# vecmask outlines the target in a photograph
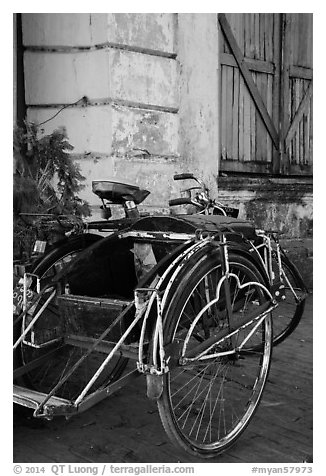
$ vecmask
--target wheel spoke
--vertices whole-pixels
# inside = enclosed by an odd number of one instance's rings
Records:
[[[93,351],[90,357],[86,358],[78,368],[66,379],[67,375],[85,351],[68,345],[62,346],[62,343],[52,344],[47,348],[37,348],[22,342],[20,348],[22,365],[26,364],[48,354],[48,360],[44,359],[40,365],[24,375],[24,385],[44,393],[49,393],[56,385],[60,383],[54,395],[72,400],[76,398],[89,381],[104,360],[103,353]],[[80,241],[74,242],[74,248],[71,243],[58,249],[54,255],[45,256],[44,260],[31,271],[40,277],[41,290],[66,266],[76,257],[79,252],[89,245],[89,241],[80,236]],[[49,313],[46,308],[33,327],[35,342],[49,342],[54,331],[59,335],[55,337],[64,337],[66,330],[71,324],[64,321],[55,305]],[[116,356],[104,370],[90,391],[118,378],[121,374],[127,362],[126,358]],[[80,323],[77,332],[82,335],[87,335],[87,330]],[[57,344],[58,352],[52,352]],[[26,324],[23,324],[23,331]]]
[[[306,292],[304,284],[301,277],[282,259],[282,281],[285,286],[284,291],[285,299],[279,302],[278,306],[273,313],[273,344],[276,345],[281,342],[293,332],[299,323],[303,314],[305,304]],[[281,278],[278,263],[276,259],[272,259],[272,263],[274,272],[277,280]],[[296,297],[300,298],[299,302]],[[294,290],[295,296],[293,293]]]
[[[269,314],[257,325],[258,320],[241,327],[247,316],[258,314],[261,307],[267,308],[263,292],[258,285],[245,286],[246,283],[260,283],[260,276],[246,259],[231,262],[230,269],[234,275],[227,281],[230,288],[233,333],[232,340],[225,334],[228,328],[225,295],[222,285],[219,297],[217,291],[221,274],[221,266],[209,264],[203,269],[197,265],[180,292],[171,303],[171,322],[175,323],[171,332],[173,337],[183,349],[185,357],[196,353],[196,348],[202,344],[204,349],[207,338],[205,356],[212,354],[211,358],[173,367],[167,376],[166,385],[163,389],[163,399],[159,403],[161,417],[171,422],[164,428],[176,427],[176,431],[171,433],[172,438],[182,439],[189,452],[213,454],[222,450],[239,436],[249,421],[259,401],[265,383],[269,365],[271,342],[271,319]],[[240,327],[236,328],[238,320]],[[242,350],[236,351],[237,346]],[[261,347],[256,347],[257,342]]]

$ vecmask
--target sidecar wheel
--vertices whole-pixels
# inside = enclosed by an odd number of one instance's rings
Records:
[[[84,250],[98,241],[103,238],[101,236],[93,234],[83,234],[71,238],[60,246],[54,248],[47,253],[34,264],[30,272],[38,275],[41,279],[41,288],[45,286],[47,282],[54,278],[57,273],[60,272],[63,267],[69,264],[74,257],[80,252]]]
[[[67,324],[59,313],[54,299],[47,307],[33,328],[32,332],[17,348],[14,358],[14,364],[16,368],[20,365],[26,365],[37,359],[44,359],[42,363],[22,376],[24,385],[44,393],[49,393],[56,384],[75,366],[77,361],[85,354],[85,349],[65,344],[59,336],[64,336]],[[70,240],[58,248],[52,251],[36,264],[30,272],[37,274],[40,278],[41,290],[54,278],[56,274],[82,251],[97,241],[103,238],[95,235],[81,235]],[[94,351],[84,361],[72,375],[58,390],[56,396],[74,401],[104,360],[105,354]],[[95,382],[90,390],[94,391],[119,378],[127,365],[128,359],[120,356],[115,356],[112,361]],[[28,320],[23,320],[20,329],[24,330],[28,324]],[[44,341],[50,341],[53,340],[53,344],[42,346]],[[50,293],[46,293],[43,302]]]

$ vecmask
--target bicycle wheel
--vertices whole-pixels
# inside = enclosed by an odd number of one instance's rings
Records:
[[[41,280],[41,289],[57,275],[65,266],[69,264],[74,257],[80,252],[84,250],[102,238],[101,236],[90,234],[83,234],[71,238],[60,246],[51,250],[42,258],[35,263],[29,271],[39,276]]]
[[[164,324],[164,332],[166,345],[170,344],[182,358],[188,358],[188,362],[182,363],[178,357],[174,365],[170,363],[170,371],[164,375],[163,393],[157,403],[164,428],[173,442],[179,445],[190,454],[207,458],[212,457],[226,450],[239,438],[251,419],[259,403],[266,381],[269,370],[272,346],[272,329],[270,313],[258,319],[262,304],[268,303],[263,291],[256,283],[263,282],[262,276],[249,260],[230,253],[230,280],[217,291],[222,274],[218,251],[211,251],[205,256],[190,261],[185,271],[178,281],[176,290],[167,308]],[[227,294],[230,295],[231,315],[226,311]],[[191,356],[198,355],[199,349],[204,349],[202,357],[191,361]],[[230,324],[234,331],[231,337],[229,329]],[[254,350],[260,343],[261,350]],[[210,349],[206,348],[209,341]]]
[[[273,345],[277,345],[286,339],[297,327],[302,317],[304,310],[307,291],[303,281],[300,275],[292,263],[286,258],[282,258],[282,266],[284,274],[283,279],[283,283],[285,287],[285,299],[280,301],[277,308],[272,312],[273,326]],[[279,273],[277,261],[273,259],[273,269],[277,277]]]
[[[46,308],[36,323],[18,348],[20,365],[26,365],[41,358],[41,363],[23,376],[24,384],[44,393],[49,393],[54,386],[65,379],[68,373],[85,354],[85,349],[64,343],[64,338],[69,332],[87,337],[93,337],[82,322],[77,323],[73,319],[69,322],[61,315],[54,299]],[[37,274],[40,278],[41,290],[79,253],[101,238],[94,235],[82,235],[74,238],[51,252],[35,265],[30,272]],[[93,351],[61,386],[54,395],[71,400],[76,398],[107,356],[101,352]],[[101,374],[89,391],[90,392],[119,378],[126,366],[128,359],[115,355],[110,363]],[[51,289],[44,296],[35,310],[34,315],[50,295]],[[20,326],[23,332],[31,320],[27,315]],[[111,335],[109,333],[106,339],[110,340]],[[16,366],[18,360],[16,356]]]
[[[84,234],[73,237],[61,245],[52,249],[36,261],[28,271],[39,276],[40,280],[40,289],[44,288],[47,283],[51,281],[61,270],[67,264],[80,252],[102,238],[100,236],[88,234]],[[23,364],[22,363],[21,349],[17,348],[14,354],[14,369]],[[13,332],[14,342],[17,340],[22,330],[20,322],[15,322]],[[30,286],[34,292],[36,288],[36,281]]]

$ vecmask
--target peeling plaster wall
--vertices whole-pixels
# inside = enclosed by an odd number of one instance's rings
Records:
[[[158,157],[175,158],[178,148],[178,119],[177,115],[173,114],[168,115],[163,112],[157,111],[134,109],[122,106],[114,106],[112,109],[112,128],[113,132],[112,139],[112,148],[117,155],[127,155],[129,151],[135,151],[142,149],[149,151],[151,154]]]
[[[109,54],[110,88],[110,92],[111,96],[117,99],[132,101],[149,105],[157,105],[166,108],[177,108],[179,102],[178,98],[177,79],[177,67],[175,59],[163,58],[158,56],[142,54],[126,51],[111,50]]]
[[[219,178],[219,198],[221,202],[230,204],[240,209],[240,217],[255,222],[256,226],[263,229],[275,230],[281,233],[283,237],[296,239],[303,238],[312,238],[313,232],[313,193],[311,180],[305,179],[299,179],[281,178],[277,179],[267,178],[228,178]]]
[[[282,245],[299,270],[308,289],[313,289],[313,189],[311,180],[303,178],[275,178],[221,177],[219,181],[219,199],[223,203],[232,205],[240,209],[239,217],[253,221],[256,227],[267,230],[274,230],[280,233],[280,240]]]
[[[27,46],[38,46],[43,48],[50,47],[66,46],[75,47],[84,47],[93,46],[105,42],[107,38],[107,14],[91,13],[24,13],[22,16],[23,26],[24,44]]]
[[[64,105],[73,103],[85,96],[91,99],[104,98],[109,97],[109,82],[108,80],[110,68],[109,61],[110,57],[106,51],[102,49],[89,52],[65,52],[55,53],[51,52],[29,51],[25,53],[25,60],[24,65],[25,69],[26,101],[28,105],[51,105],[60,104]]]
[[[129,180],[156,192],[146,200],[146,206],[156,209],[166,208],[169,197],[179,195],[179,185],[171,180],[175,172],[194,171],[203,177],[216,189],[217,163],[217,31],[215,14],[132,14],[120,13],[96,14],[23,14],[23,31],[27,114],[28,120],[41,123],[58,114],[55,118],[44,124],[45,131],[50,132],[57,127],[64,126],[87,181],[83,195],[97,211],[97,198],[91,194],[91,183],[93,179],[114,177]],[[75,103],[83,97],[87,97],[87,105],[80,103],[60,111],[62,107]]]
[[[217,18],[216,14],[180,13],[178,17],[178,56],[181,70],[180,79],[180,108],[179,112],[180,122],[180,152],[184,160],[184,169],[196,172],[204,179],[213,193],[217,193],[218,154],[219,148],[218,93],[218,39]]]
[[[161,51],[168,53],[175,52],[175,39],[177,16],[176,14],[156,13],[157,14],[145,13],[110,13],[107,18],[110,38],[113,42],[126,44],[133,46],[148,48]]]
[[[91,190],[91,180],[112,177],[133,182],[154,192],[146,199],[144,206],[154,210],[167,210],[169,198],[179,196],[180,184],[171,180],[175,172],[193,171],[206,180],[213,194],[217,194],[218,153],[219,149],[218,84],[218,34],[216,14],[160,14],[114,13],[92,14],[22,14],[27,119],[41,123],[59,114],[42,126],[48,133],[59,126],[65,126],[76,157],[87,180],[82,196],[89,201],[97,219],[100,203]],[[240,207],[242,217],[255,220],[258,226],[281,230],[288,237],[309,237],[312,233],[312,189],[304,180],[271,182],[266,179],[238,179],[221,178],[219,182],[219,198],[226,203]],[[86,96],[88,102],[63,108]]]

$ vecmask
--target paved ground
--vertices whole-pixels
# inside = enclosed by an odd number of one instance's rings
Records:
[[[49,422],[41,422],[32,418],[29,412],[18,413],[14,411],[14,462],[38,462],[85,463],[89,462],[134,463],[173,463],[206,462],[187,455],[172,445],[167,438],[161,424],[155,403],[147,399],[144,379],[140,377],[133,386],[126,387],[113,396],[87,412],[68,421],[62,419]],[[312,452],[312,325],[313,320],[312,305],[312,296],[309,296],[304,317],[297,330],[282,344],[274,349],[273,361],[268,383],[259,408],[253,420],[241,438],[227,453],[207,462],[238,463],[302,463]]]

